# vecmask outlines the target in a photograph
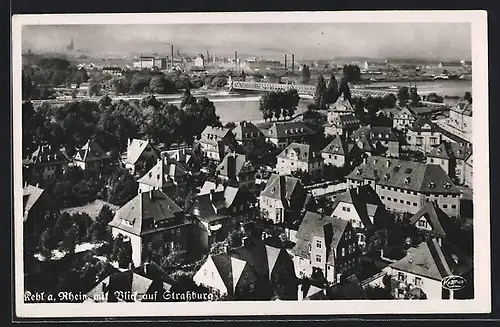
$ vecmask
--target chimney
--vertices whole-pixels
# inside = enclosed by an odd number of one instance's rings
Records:
[[[131,143],[131,138],[128,138],[128,147],[130,147]]]
[[[367,159],[365,156],[363,159],[363,164],[367,165],[365,164],[367,164]]]
[[[36,185],[37,189],[39,187],[39,183],[36,183],[35,187]]]
[[[215,190],[213,189],[211,189],[210,192],[210,201],[213,201],[214,197]]]
[[[284,57],[284,69],[287,70],[287,54],[285,54]]]
[[[264,230],[261,234],[261,240],[265,240],[267,237],[267,235],[265,231]]]
[[[245,248],[246,247],[249,245],[249,240],[247,236],[244,236],[242,239],[242,244]]]
[[[153,189],[150,189],[149,193],[149,197],[152,201],[153,197]]]
[[[149,263],[147,261],[143,266],[144,273],[147,277],[148,271],[148,267]]]
[[[294,55],[293,53],[291,59],[292,63],[291,61],[291,68],[293,74],[294,72],[294,63],[295,65],[294,60]]]
[[[386,165],[387,168],[389,168],[391,163],[389,162],[391,161],[387,160]]]
[[[224,253],[228,253],[229,251],[229,245],[228,243],[224,243],[223,246],[223,251]]]
[[[303,299],[304,294],[303,292],[303,288],[302,284],[299,284],[298,287],[298,301],[302,301]]]
[[[108,291],[108,287],[107,283],[103,282],[102,285],[102,292],[105,296],[106,295]]]
[[[28,185],[28,183],[26,180],[24,183],[24,184],[25,189]]]

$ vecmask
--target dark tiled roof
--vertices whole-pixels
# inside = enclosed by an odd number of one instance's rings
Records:
[[[90,161],[110,159],[110,156],[104,152],[97,142],[93,140],[89,140],[81,149],[77,150],[76,155],[75,153],[74,160],[86,162]]]
[[[457,135],[456,135],[445,129],[440,126],[436,126],[436,130],[442,134],[442,135],[447,137],[452,140],[458,143],[468,143],[470,142],[466,140]]]
[[[416,224],[423,216],[432,227],[432,233],[438,235],[442,237],[446,237],[448,231],[450,233],[451,225],[451,220],[449,216],[441,210],[436,202],[428,201],[425,206],[416,213],[410,218],[410,224]]]
[[[344,98],[344,96],[340,96],[336,101],[336,102],[331,105],[330,108],[331,108],[330,111],[337,111],[344,112],[348,111],[349,112],[353,112],[355,111],[354,108],[349,100]]]
[[[37,165],[44,165],[48,164],[52,165],[57,164],[64,164],[68,163],[68,159],[66,157],[61,151],[60,149],[57,149],[49,145],[44,145],[38,147],[35,151],[24,160],[23,159],[23,164],[28,165],[34,164]]]
[[[156,152],[158,157],[160,157],[160,153],[159,149],[155,146],[148,140],[133,139],[127,149],[127,155],[126,162],[132,164],[136,164],[139,159],[144,152],[150,146],[152,150]]]
[[[364,226],[368,229],[372,228],[374,224],[372,222],[369,217],[374,216],[377,210],[385,210],[385,207],[376,193],[370,185],[365,185],[355,188],[346,190],[345,192],[336,197],[334,202],[332,206],[333,210],[341,203],[348,203],[353,204]]]
[[[182,165],[173,159],[159,159],[156,165],[150,169],[151,170],[138,180],[138,183],[144,184],[152,186],[162,187],[169,183],[173,180],[177,180],[187,175],[188,174]]]
[[[257,279],[255,275],[251,269],[246,261],[237,258],[225,253],[211,256],[215,266],[228,291],[228,294],[233,295],[235,290],[238,286],[242,286],[247,285],[254,283]]]
[[[307,212],[300,226],[296,236],[297,240],[296,244],[292,250],[294,254],[304,258],[309,258],[310,255],[309,250],[309,246],[312,240],[313,235],[324,238],[329,250],[327,253],[327,263],[333,263],[334,259],[334,250],[336,249],[349,222],[335,217],[327,216],[323,216],[320,214],[312,212]]]
[[[201,135],[202,139],[206,140],[208,135],[213,135],[217,136],[218,139],[223,139],[227,137],[230,133],[232,131],[228,128],[209,126],[207,126],[204,130]]]
[[[137,300],[141,301],[140,296],[148,294],[153,294],[156,290],[160,295],[169,290],[173,286],[167,282],[166,273],[161,270],[156,264],[152,263],[141,266],[134,269],[121,272],[115,272],[102,280],[91,290],[86,294],[90,302],[133,302],[134,300],[130,298],[120,300],[116,295],[120,292],[132,294],[137,293]],[[107,298],[104,298],[103,294],[107,294]],[[159,300],[162,296],[157,296]]]
[[[240,122],[232,131],[235,136],[236,140],[240,140],[244,139],[243,134],[256,134],[260,137],[264,137],[263,133],[259,129],[256,125],[251,122],[247,122],[243,121],[245,122]]]
[[[301,186],[300,181],[296,178],[289,176],[281,176],[276,174],[272,174],[269,179],[264,189],[261,193],[261,196],[271,198],[278,200],[284,200],[289,201],[297,188]]]
[[[45,190],[36,186],[30,185],[26,185],[23,190],[23,203],[24,221],[26,221],[28,217],[29,212],[38,201],[45,201],[46,206],[49,208],[56,208],[57,204],[53,198],[49,196]]]
[[[431,150],[431,152],[426,156],[430,157],[434,157],[444,159],[454,159],[467,160],[472,154],[473,149],[471,144],[467,142],[458,143],[448,142],[442,142],[439,146]]]
[[[441,247],[436,239],[432,238],[427,241],[420,243],[417,247],[413,247],[408,250],[405,257],[391,264],[390,267],[394,269],[412,273],[417,275],[424,276],[441,282],[444,277],[457,274],[460,275],[469,270],[470,265],[469,259],[458,251],[445,241]],[[457,255],[458,263],[453,259],[453,255]]]
[[[311,146],[307,144],[297,143],[291,143],[276,157],[281,158],[286,158],[290,159],[289,155],[292,151],[296,153],[296,158],[293,159],[296,159],[302,162],[312,162],[315,158],[315,154],[312,150]]]
[[[414,119],[414,113],[407,108],[405,106],[404,108],[400,110],[396,113],[394,115],[394,119]]]
[[[322,153],[334,154],[341,155],[347,155],[352,151],[358,149],[359,149],[357,145],[348,139],[342,136],[336,135],[335,135],[333,139],[322,151]]]
[[[245,261],[250,264],[250,265],[257,275],[267,280],[271,279],[271,275],[276,267],[280,264],[279,260],[291,260],[285,249],[277,248],[257,241],[255,244],[244,246],[231,250],[230,255]]]
[[[388,141],[398,141],[398,137],[392,130],[390,127],[378,126],[372,126],[366,125],[368,126],[361,126],[351,135],[351,139],[360,140],[366,139],[374,142],[379,140]]]
[[[312,135],[316,133],[308,127],[308,126],[301,122],[284,122],[280,123],[274,123],[267,129],[262,131],[267,137],[276,138],[282,138],[298,136],[303,136]]]
[[[178,214],[182,213],[182,209],[171,199],[165,194],[158,190],[154,190],[147,192],[141,193],[128,202],[117,211],[113,219],[109,225],[118,228],[136,235],[142,235],[149,232],[150,228],[144,224],[144,220],[151,219],[156,223],[168,219],[174,219]]]
[[[247,172],[251,172],[256,171],[250,161],[248,161],[246,155],[242,154],[232,153],[228,153],[224,158],[217,168],[220,175],[225,176],[237,176],[241,173]],[[233,171],[228,171],[231,169]]]
[[[426,117],[422,116],[418,118],[417,118],[409,129],[415,132],[420,132],[424,131],[429,132],[436,132],[437,130],[437,125],[435,124],[429,119]]]
[[[424,193],[460,194],[460,190],[452,181],[442,168],[438,165],[392,159],[376,156],[371,156],[363,163],[354,169],[346,178],[361,181],[365,179],[374,180],[380,185],[399,188]]]

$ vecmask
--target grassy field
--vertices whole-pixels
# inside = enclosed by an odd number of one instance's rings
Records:
[[[95,201],[83,206],[76,207],[64,209],[63,212],[66,212],[72,214],[79,212],[83,213],[87,213],[92,219],[95,219],[104,205],[108,205],[114,213],[119,207],[117,206],[101,200],[95,200]]]

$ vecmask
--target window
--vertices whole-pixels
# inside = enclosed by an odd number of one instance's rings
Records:
[[[321,262],[321,256],[322,255],[318,254],[316,256],[316,262]]]
[[[386,198],[383,196],[381,196],[382,201],[384,199]]]
[[[434,159],[432,158],[430,158],[430,163],[433,163],[434,161]]]
[[[448,208],[448,206],[449,205],[445,204],[444,203],[443,208]]]
[[[341,253],[342,258],[344,255],[345,257],[345,247],[343,247]]]
[[[250,284],[249,287],[249,291],[252,292],[254,291],[254,284]]]
[[[346,208],[347,212],[350,212],[350,207],[348,207]]]
[[[413,206],[417,206],[417,202],[416,204],[414,201]]]
[[[407,206],[408,205],[411,205],[411,202],[410,201],[406,201]]]
[[[451,205],[452,210],[453,209],[456,209],[456,205]]]
[[[395,202],[397,202],[397,199],[395,198],[392,200]]]
[[[414,283],[416,287],[420,287],[422,285],[422,281],[421,278],[417,277],[415,277],[414,282]]]
[[[149,242],[148,245],[148,250],[152,250],[152,242]]]
[[[208,275],[207,274],[207,269],[204,269],[204,276]]]
[[[346,207],[344,205],[342,208],[343,211],[346,211]]]
[[[403,204],[404,204],[404,200],[400,200],[400,203]]]
[[[428,225],[426,220],[419,220],[418,222],[418,226],[421,227],[427,228],[427,224]]]
[[[390,201],[391,201],[391,197],[387,197],[387,200]]]
[[[398,280],[401,281],[405,281],[406,277],[404,273],[400,272],[398,274]]]
[[[381,186],[381,189],[385,189],[385,186]]]
[[[319,239],[316,243],[316,247],[319,248],[321,248],[321,242]]]
[[[215,277],[215,275],[213,271],[212,270],[211,276],[213,280]]]

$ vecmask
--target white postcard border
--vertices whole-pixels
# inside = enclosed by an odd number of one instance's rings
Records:
[[[487,25],[487,11],[360,11],[356,12],[218,13],[136,14],[104,14],[14,15],[12,20],[13,106],[14,203],[15,287],[15,316],[22,318],[116,317],[152,317],[205,316],[260,315],[331,315],[378,314],[486,313],[491,311],[490,229],[489,188],[488,80]],[[471,31],[473,74],[472,85],[474,99],[473,150],[475,161],[473,170],[474,182],[474,249],[474,278],[475,298],[471,300],[440,300],[410,301],[378,300],[322,301],[223,302],[189,303],[129,303],[27,304],[23,301],[24,286],[22,219],[22,197],[16,195],[22,194],[22,166],[21,89],[21,33],[23,25],[123,24],[181,24],[284,23],[333,23],[377,22],[394,23],[434,23],[471,22]]]

